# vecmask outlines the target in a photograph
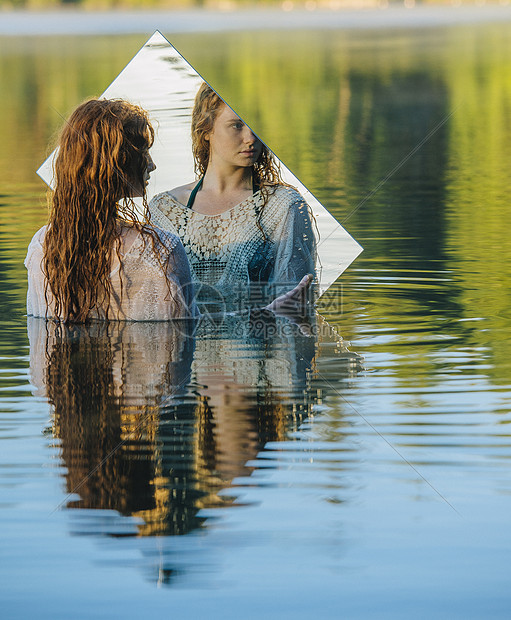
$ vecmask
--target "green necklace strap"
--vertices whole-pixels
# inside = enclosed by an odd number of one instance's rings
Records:
[[[197,192],[202,188],[204,177],[202,177],[197,183],[191,192],[186,207],[192,209],[196,196]],[[255,183],[253,185],[253,192],[254,194],[258,192],[260,190],[260,186]]]
[[[191,209],[193,206],[197,192],[201,189],[203,182],[203,178],[205,177],[202,177],[198,182],[191,192],[186,206]]]

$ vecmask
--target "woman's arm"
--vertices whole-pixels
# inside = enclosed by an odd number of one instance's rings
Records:
[[[191,276],[189,263],[182,243],[179,238],[175,243],[167,267],[169,276],[174,276],[181,291],[187,310],[187,317],[197,317],[199,313],[195,301],[195,291]]]
[[[293,192],[293,199],[288,208],[282,224],[276,232],[275,244],[276,248],[273,270],[271,276],[271,281],[277,294],[283,294],[297,285],[306,275],[311,274],[315,279],[316,271],[316,239],[314,233],[310,208],[298,192]]]

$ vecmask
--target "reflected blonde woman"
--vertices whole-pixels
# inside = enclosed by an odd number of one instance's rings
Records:
[[[149,206],[153,221],[163,228],[179,235],[184,245],[191,267],[192,279],[203,297],[212,294],[227,302],[250,289],[254,305],[266,303],[301,283],[308,285],[315,273],[316,245],[308,205],[295,189],[283,183],[276,161],[268,149],[208,85],[204,83],[197,93],[192,116],[192,139],[196,173],[199,180],[162,193],[154,197]]]

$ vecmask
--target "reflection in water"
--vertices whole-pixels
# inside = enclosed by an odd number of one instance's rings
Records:
[[[119,322],[64,326],[34,318],[28,318],[32,382],[40,394],[46,396],[53,409],[53,434],[60,440],[62,458],[66,468],[67,508],[112,510],[133,518],[127,525],[121,518],[106,521],[87,512],[87,518],[72,521],[77,533],[108,533],[114,535],[182,535],[203,525],[200,509],[232,505],[234,496],[218,495],[238,476],[251,473],[244,463],[254,459],[267,442],[283,440],[310,414],[319,394],[310,387],[318,339],[309,334],[318,330],[307,330],[286,320],[227,316],[216,324],[206,320],[197,326],[192,322],[127,323]]]
[[[310,414],[313,400],[310,388],[311,373],[316,349],[315,339],[304,334],[299,327],[282,319],[254,318],[250,320],[241,317],[227,316],[218,325],[208,322],[201,325],[197,334],[194,367],[199,393],[204,404],[204,429],[209,425],[211,440],[207,450],[210,456],[208,470],[215,473],[221,486],[226,486],[232,478],[247,472],[244,465],[247,460],[254,458],[267,441],[283,440],[289,430],[295,430],[304,417]]]
[[[79,493],[80,499],[70,499],[68,507],[113,509],[124,515],[148,515],[149,519],[162,518],[162,503],[166,502],[160,488],[161,470],[159,427],[163,399],[169,402],[180,397],[189,381],[193,341],[187,334],[192,325],[184,323],[107,323],[97,322],[87,326],[64,326],[29,317],[28,324],[31,352],[31,372],[34,385],[44,391],[53,409],[53,432],[61,440],[62,457],[67,468],[66,485],[68,493]],[[179,529],[185,516],[170,512],[165,529]]]

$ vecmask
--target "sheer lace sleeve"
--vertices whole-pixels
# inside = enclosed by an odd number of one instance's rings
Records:
[[[43,249],[42,245],[46,232],[47,226],[44,226],[34,235],[28,247],[27,254],[24,263],[28,273],[27,308],[27,315],[42,317],[46,316],[45,285],[45,279],[43,273],[41,264],[43,259]]]
[[[191,275],[189,264],[183,244],[177,236],[173,235],[177,240],[170,258],[168,265],[168,274],[174,276],[182,293],[183,299],[187,310],[186,315],[190,317],[194,317],[198,316],[198,310],[195,303],[195,291]]]
[[[290,202],[281,224],[275,232],[275,260],[272,272],[270,276],[270,281],[278,294],[284,293],[297,284],[307,273],[315,276],[316,262],[316,242],[309,207],[301,195],[294,190],[290,190]]]
[[[148,207],[151,219],[151,223],[166,231],[169,231],[175,234],[178,233],[173,223],[166,214],[169,204],[174,203],[170,192],[166,191],[154,196],[149,203]]]
[[[165,320],[195,316],[196,311],[193,300],[193,288],[190,284],[189,265],[181,241],[176,235],[156,228],[159,244],[157,249],[166,265],[168,285],[161,271],[161,264],[150,239],[145,239],[140,235],[126,254],[122,263],[122,271],[118,274],[123,278],[125,293],[122,297],[122,301],[118,306],[127,320]]]

